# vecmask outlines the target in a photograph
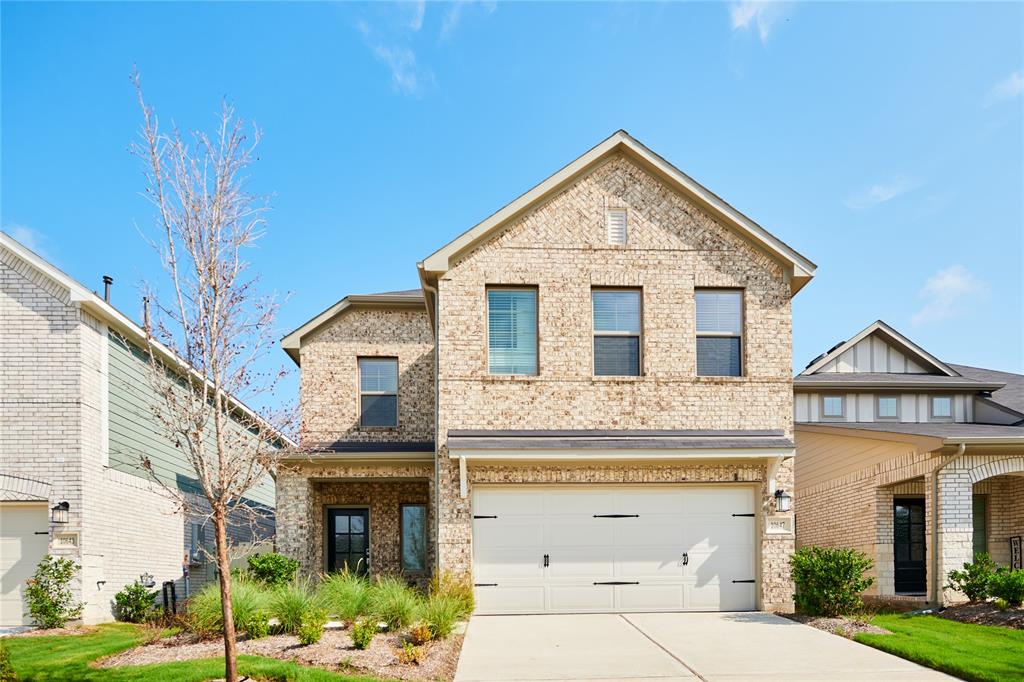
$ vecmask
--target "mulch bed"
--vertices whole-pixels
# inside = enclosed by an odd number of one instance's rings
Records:
[[[38,628],[7,635],[7,637],[29,637],[52,636],[64,636],[89,634],[95,632],[97,628],[94,626],[68,626],[70,627],[46,629]]]
[[[354,674],[363,674],[392,679],[423,681],[453,679],[463,639],[461,635],[423,645],[424,655],[419,664],[401,664],[397,657],[407,637],[401,633],[379,633],[366,650],[359,650],[354,647],[347,630],[331,629],[326,631],[318,644],[302,646],[294,635],[274,635],[255,640],[238,639],[238,654],[262,656]],[[223,656],[223,644],[221,640],[202,640],[189,633],[182,633],[111,656],[96,662],[97,667],[106,668],[180,661]]]
[[[888,630],[866,622],[839,617],[826,617],[808,616],[803,614],[787,613],[779,613],[778,615],[789,619],[824,631],[851,639],[858,634],[892,634]]]
[[[1004,611],[1000,610],[993,602],[982,602],[959,605],[950,607],[935,614],[941,617],[960,622],[977,624],[998,626],[1016,629],[1024,629],[1024,608],[1010,608]]]

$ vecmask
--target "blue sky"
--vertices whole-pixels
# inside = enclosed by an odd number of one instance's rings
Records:
[[[819,264],[818,275],[794,300],[795,367],[881,317],[944,360],[1023,372],[1024,146],[1022,139],[1022,7],[1020,3],[522,4],[2,3],[2,227],[87,284],[99,286],[102,273],[115,276],[114,304],[137,317],[140,281],[153,279],[159,263],[138,234],[153,225],[139,164],[126,150],[141,121],[127,76],[137,63],[149,99],[162,117],[185,128],[210,127],[222,96],[264,130],[259,162],[251,171],[253,189],[273,195],[268,234],[251,256],[266,289],[290,294],[279,319],[282,334],[347,294],[417,287],[415,263],[621,127]],[[295,378],[284,386],[280,398],[294,397]]]

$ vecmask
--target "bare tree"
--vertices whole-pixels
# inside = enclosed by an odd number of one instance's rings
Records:
[[[158,398],[151,407],[153,415],[194,472],[196,490],[189,491],[160,477],[147,459],[142,464],[188,514],[207,516],[214,528],[224,631],[225,675],[229,682],[237,681],[236,638],[232,610],[228,524],[240,517],[254,518],[259,513],[244,496],[266,476],[275,474],[281,433],[270,424],[282,415],[259,417],[233,398],[248,400],[271,391],[282,373],[261,373],[257,369],[259,359],[275,347],[274,322],[278,302],[271,296],[261,296],[242,253],[262,236],[267,201],[246,191],[244,172],[254,160],[260,132],[237,118],[230,106],[223,104],[214,134],[194,132],[185,138],[175,126],[163,133],[153,109],[146,104],[137,71],[132,77],[143,116],[140,138],[130,150],[144,162],[147,185],[144,193],[156,208],[158,233],[149,241],[159,252],[172,294],[163,300],[151,287],[148,293],[152,314],[146,314],[150,385]]]

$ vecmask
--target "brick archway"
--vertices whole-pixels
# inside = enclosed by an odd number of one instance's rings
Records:
[[[1014,456],[998,460],[987,462],[973,468],[968,471],[969,479],[972,484],[996,476],[1013,473],[1024,473],[1024,457],[1018,456]]]

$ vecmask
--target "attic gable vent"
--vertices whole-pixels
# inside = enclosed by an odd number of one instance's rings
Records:
[[[609,244],[614,245],[625,245],[627,236],[627,213],[625,209],[609,209],[606,213],[607,239]]]

